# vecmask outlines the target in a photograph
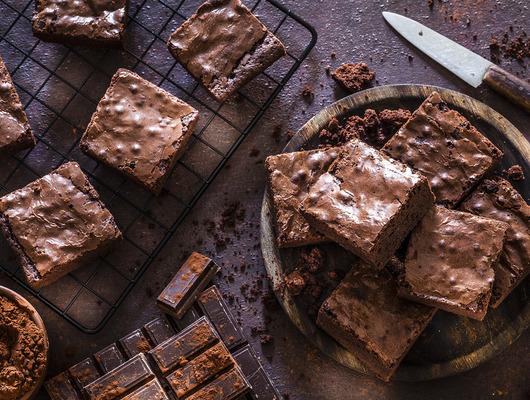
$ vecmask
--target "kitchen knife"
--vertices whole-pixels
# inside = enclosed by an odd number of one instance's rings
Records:
[[[530,83],[517,77],[475,53],[429,28],[409,18],[390,12],[383,12],[383,18],[401,35],[417,48],[450,71],[475,88],[484,82],[493,89],[530,112]]]

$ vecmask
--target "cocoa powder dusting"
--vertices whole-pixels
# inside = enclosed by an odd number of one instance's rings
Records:
[[[19,399],[33,387],[44,372],[46,360],[44,334],[42,330],[32,321],[28,312],[13,301],[0,296],[0,400],[14,400]]]

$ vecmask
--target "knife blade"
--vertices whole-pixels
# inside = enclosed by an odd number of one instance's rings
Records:
[[[484,82],[492,88],[515,103],[530,111],[530,84],[504,70],[488,60],[420,23],[411,19],[395,13],[383,12],[383,17],[403,37],[422,52],[472,86],[476,88]]]

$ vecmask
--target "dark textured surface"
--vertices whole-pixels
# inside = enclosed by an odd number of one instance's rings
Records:
[[[320,35],[319,44],[308,60],[273,105],[256,129],[238,151],[226,169],[209,189],[202,201],[179,230],[112,320],[100,334],[93,336],[82,334],[47,308],[30,298],[42,314],[50,335],[51,352],[50,375],[57,373],[152,319],[158,313],[154,299],[174,274],[178,266],[194,249],[215,256],[214,260],[223,266],[222,277],[217,282],[224,294],[234,296],[233,310],[244,323],[246,335],[264,328],[273,338],[268,344],[260,345],[258,336],[251,337],[256,350],[265,357],[265,368],[283,393],[289,393],[289,400],[353,399],[526,399],[530,392],[529,372],[530,332],[526,333],[507,350],[479,368],[459,376],[425,383],[383,383],[371,378],[358,375],[340,366],[311,347],[280,310],[273,307],[264,308],[251,289],[258,280],[267,286],[259,246],[259,210],[265,186],[263,157],[280,151],[286,140],[285,131],[297,129],[323,106],[344,95],[325,73],[325,67],[347,61],[365,60],[376,71],[378,84],[397,83],[425,83],[454,88],[486,102],[507,117],[528,136],[528,115],[487,89],[472,89],[410,48],[385,25],[379,11],[388,10],[402,13],[408,8],[408,15],[425,23],[485,56],[489,56],[489,42],[492,34],[500,36],[513,25],[515,34],[529,24],[530,12],[526,1],[465,0],[441,3],[436,0],[432,11],[426,1],[414,0],[403,1],[282,0],[315,25]],[[511,71],[528,76],[528,71],[518,63],[502,59],[502,65]],[[235,218],[222,212],[236,201],[245,205]],[[310,104],[300,95],[305,85],[312,86],[316,95]],[[273,136],[276,126],[281,126],[281,138],[278,143]],[[297,41],[297,33],[293,31],[287,46]],[[12,283],[0,277],[0,283],[15,287]],[[213,220],[218,226],[212,230],[207,220]],[[336,60],[331,59],[332,52],[337,53]],[[229,239],[225,246],[222,239]]]

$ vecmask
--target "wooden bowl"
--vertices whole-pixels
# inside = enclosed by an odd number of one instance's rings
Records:
[[[499,308],[489,311],[484,321],[480,322],[439,311],[404,360],[394,376],[394,380],[421,381],[457,374],[475,367],[503,350],[518,338],[522,332],[530,326],[530,303],[526,294],[530,291],[530,278],[522,282],[503,303]],[[417,85],[397,85],[373,88],[345,98],[324,109],[304,125],[286,146],[284,152],[313,148],[320,130],[325,127],[332,117],[343,118],[353,114],[362,115],[365,109],[406,108],[414,111],[433,90],[438,91],[451,108],[458,110],[505,153],[500,170],[519,163],[530,180],[530,145],[518,129],[501,115],[486,105],[470,97],[454,91],[431,86]],[[299,249],[279,249],[276,244],[270,204],[266,193],[263,200],[261,219],[261,244],[265,265],[279,301],[291,320],[312,343],[325,353],[347,367],[359,372],[368,373],[354,356],[323,331],[317,327],[313,318],[309,318],[305,308],[282,285],[285,274],[289,267],[294,265],[299,255]],[[334,267],[351,261],[333,245],[329,245],[327,261]],[[516,186],[527,202],[530,197],[530,186],[524,181]]]
[[[45,367],[41,376],[32,389],[25,394],[20,400],[29,400],[35,398],[45,379],[48,365],[49,341],[46,329],[42,319],[36,310],[24,297],[10,289],[0,286],[0,295],[13,301],[26,310],[29,314],[32,320],[43,332],[45,352]]]

